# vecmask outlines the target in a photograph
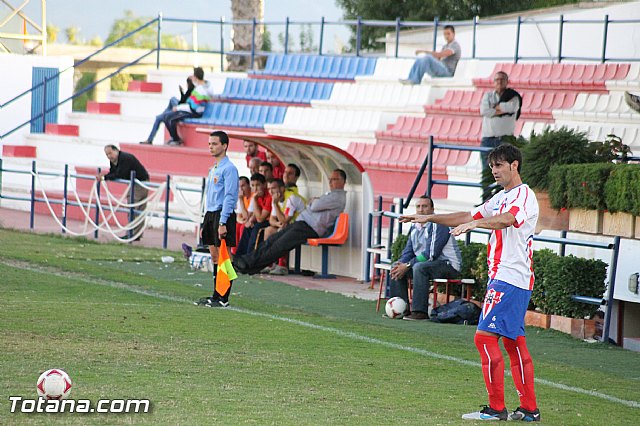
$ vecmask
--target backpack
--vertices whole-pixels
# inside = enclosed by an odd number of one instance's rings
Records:
[[[430,320],[434,322],[441,323],[464,324],[474,325],[478,324],[481,309],[473,303],[464,299],[457,299],[452,302],[433,309],[430,315]]]

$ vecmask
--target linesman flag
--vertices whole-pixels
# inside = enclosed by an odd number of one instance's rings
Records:
[[[218,269],[217,269],[215,289],[218,294],[222,296],[225,295],[231,286],[231,281],[237,279],[237,274],[233,268],[227,248],[226,242],[223,238],[219,250]]]

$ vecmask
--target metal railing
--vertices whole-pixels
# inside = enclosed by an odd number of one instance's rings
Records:
[[[46,171],[38,171],[36,161],[32,161],[30,170],[13,169],[4,167],[2,158],[0,158],[0,199],[29,202],[30,206],[30,229],[35,229],[35,219],[36,203],[45,203],[62,206],[62,214],[60,220],[62,224],[61,233],[66,234],[67,216],[69,206],[82,207],[88,207],[84,204],[81,204],[69,197],[68,179],[84,180],[96,182],[97,199],[88,209],[95,208],[95,216],[93,220],[99,227],[100,223],[100,210],[111,207],[101,202],[100,196],[102,182],[96,179],[96,175],[89,175],[70,173],[69,165],[65,165],[62,173]],[[160,184],[149,181],[144,182],[145,186],[159,188],[166,184],[162,212],[154,211],[147,211],[146,214],[151,217],[163,219],[163,240],[162,249],[168,249],[168,233],[170,220],[200,224],[187,217],[171,214],[169,208],[172,177],[167,173],[164,184]],[[5,173],[10,173],[30,176],[30,197],[24,197],[4,194],[2,185]],[[47,199],[37,196],[38,189],[37,180],[37,176],[59,177],[64,179],[62,199]],[[136,181],[135,171],[132,172],[129,180],[113,180],[113,182],[128,184],[130,189],[128,198],[131,205],[133,204]],[[130,222],[138,214],[143,213],[143,210],[138,210],[133,207],[113,209],[117,212],[127,213]],[[204,192],[205,182],[203,177],[201,187],[197,189],[187,187],[175,186],[179,191],[197,193],[201,199]],[[97,228],[93,234],[96,240],[99,236],[99,231]],[[102,169],[97,168],[98,175]],[[131,230],[127,233],[132,236]]]

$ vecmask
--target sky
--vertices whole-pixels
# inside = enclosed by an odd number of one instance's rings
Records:
[[[227,21],[231,20],[231,0],[78,0],[47,0],[47,22],[60,28],[58,41],[65,42],[64,29],[74,25],[80,28],[80,37],[88,41],[98,34],[105,41],[114,20],[123,17],[125,10],[132,10],[136,16],[156,17],[160,11],[166,17],[193,19],[218,19],[223,15]],[[327,20],[334,21],[341,20],[342,10],[337,7],[334,0],[264,0],[265,21],[284,21],[287,15],[291,20],[320,22],[322,15]],[[346,43],[349,34],[347,28],[331,26],[326,29],[324,42],[330,50],[337,37]],[[190,41],[192,27],[188,24],[178,25],[174,24],[165,26],[167,30],[183,35]],[[40,17],[40,0],[31,0],[26,9],[35,16]],[[284,26],[274,26],[271,30],[274,46],[277,42],[277,34],[284,31]],[[20,4],[14,0],[9,1],[14,4]],[[298,31],[292,26],[292,32]]]

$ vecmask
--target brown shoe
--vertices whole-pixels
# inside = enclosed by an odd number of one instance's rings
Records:
[[[417,321],[428,320],[429,318],[428,314],[423,312],[413,312],[409,315],[403,317],[404,320],[413,321]]]

